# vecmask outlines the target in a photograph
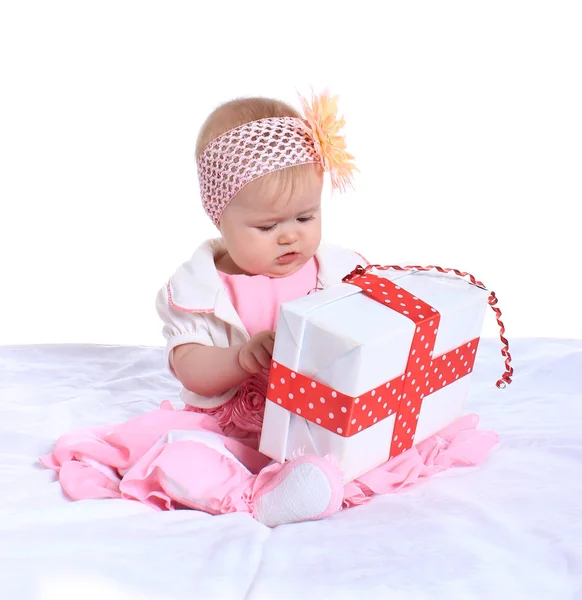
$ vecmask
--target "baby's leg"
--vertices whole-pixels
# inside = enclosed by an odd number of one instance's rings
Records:
[[[255,475],[226,447],[227,438],[209,432],[196,431],[172,431],[142,457],[120,482],[122,497],[136,499],[159,508],[170,508],[179,505],[203,511],[214,515],[235,512],[248,512],[259,521],[269,526],[323,518],[339,509],[343,496],[340,472],[326,459],[318,457],[303,457],[283,465],[273,463]]]
[[[213,417],[185,411],[175,411],[168,403],[161,408],[122,423],[73,431],[61,437],[50,454],[41,458],[44,465],[58,472],[61,484],[68,496],[74,499],[123,497],[137,500],[159,509],[169,509],[178,506],[185,506],[216,514],[238,511],[250,513],[261,522],[270,525],[322,518],[339,508],[343,489],[338,471],[322,458],[304,458],[282,465],[269,463],[269,459],[244,443],[224,436]]]
[[[164,509],[170,509],[178,505],[214,514],[234,512],[249,512],[248,506],[244,499],[244,491],[254,479],[254,475],[235,455],[226,448],[223,436],[210,431],[170,431],[151,447],[124,476],[120,484],[121,497],[134,499]]]

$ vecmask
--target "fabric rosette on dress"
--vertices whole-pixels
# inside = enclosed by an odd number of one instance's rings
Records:
[[[268,371],[263,371],[242,382],[234,397],[223,405],[213,409],[206,409],[190,406],[186,406],[185,410],[203,413],[214,417],[226,436],[236,438],[254,448],[258,448],[258,442],[261,431],[266,401],[266,395],[268,380]]]

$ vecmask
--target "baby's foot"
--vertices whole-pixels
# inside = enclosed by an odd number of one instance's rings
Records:
[[[341,472],[326,458],[315,456],[304,456],[286,463],[271,465],[259,473],[253,485],[251,507],[254,518],[270,527],[274,527],[283,524],[322,519],[336,512],[341,506],[344,491]]]

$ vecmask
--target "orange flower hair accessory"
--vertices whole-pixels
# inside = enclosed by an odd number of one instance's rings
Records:
[[[327,91],[319,95],[312,93],[311,105],[300,93],[299,96],[305,118],[307,131],[313,139],[316,151],[321,158],[324,169],[330,174],[333,189],[338,189],[342,192],[353,185],[352,180],[354,172],[358,170],[354,163],[354,158],[346,149],[346,143],[341,131],[345,125],[344,117],[338,117],[337,96],[330,96]]]

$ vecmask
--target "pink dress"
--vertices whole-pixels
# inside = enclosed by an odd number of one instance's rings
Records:
[[[280,304],[306,295],[316,289],[318,272],[316,259],[312,258],[300,269],[292,275],[282,278],[272,278],[262,275],[226,274],[218,271],[234,307],[251,337],[262,330],[275,331]],[[268,369],[260,374],[252,377],[242,383],[236,395],[224,405],[214,409],[200,409],[187,405],[186,410],[212,415],[216,418],[225,435],[236,438],[254,448],[258,447],[264,412],[268,379]]]
[[[74,500],[93,498],[125,498],[139,501],[160,510],[188,507],[214,514],[234,512],[252,512],[253,495],[272,475],[271,461],[257,450],[264,411],[268,373],[264,372],[243,383],[233,398],[221,407],[206,410],[192,407],[177,410],[166,400],[159,409],[133,418],[121,424],[87,428],[66,433],[57,442],[52,452],[41,458],[42,464],[58,473],[60,483],[67,496]],[[368,501],[374,495],[407,489],[434,474],[455,466],[470,466],[482,464],[497,441],[496,433],[477,430],[477,415],[466,415],[437,434],[345,486],[343,508]],[[309,294],[317,285],[317,262],[313,259],[293,275],[286,278],[220,274],[233,304],[250,335],[265,329],[275,330],[280,303]]]

